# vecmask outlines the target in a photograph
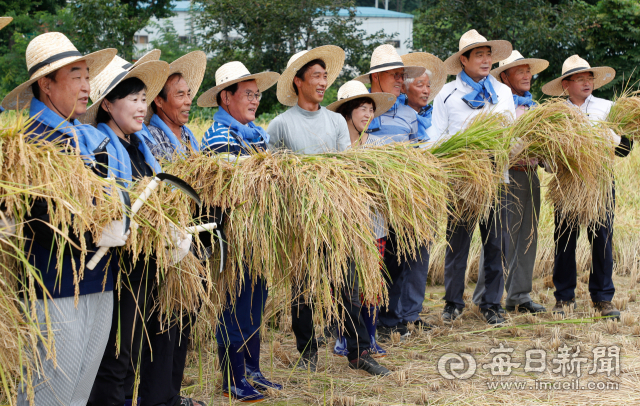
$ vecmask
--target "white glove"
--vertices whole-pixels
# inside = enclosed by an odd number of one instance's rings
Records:
[[[521,153],[524,149],[524,142],[519,137],[514,144],[511,147],[509,154],[509,158],[512,159]]]
[[[170,233],[171,246],[167,247],[169,254],[172,259],[172,265],[177,263],[181,261],[189,252],[192,242],[193,236],[175,228],[171,226]]]
[[[130,233],[130,228],[125,235],[122,235],[123,226],[123,222],[120,220],[115,220],[105,226],[98,242],[96,245],[100,247],[117,247],[124,246],[128,237]]]
[[[613,130],[609,129],[609,135],[610,139],[614,145],[614,147],[620,146],[619,145],[621,141],[621,136],[618,136]]]
[[[15,235],[16,229],[15,224],[15,220],[11,217],[3,214],[0,218],[0,238],[7,240],[12,236]]]

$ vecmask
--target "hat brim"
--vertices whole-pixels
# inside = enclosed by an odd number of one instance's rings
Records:
[[[237,78],[224,83],[218,86],[213,87],[205,92],[198,98],[197,103],[198,107],[218,107],[216,98],[219,93],[226,88],[234,84],[246,81],[255,80],[259,91],[262,93],[276,84],[280,75],[276,72],[263,72]]]
[[[0,17],[0,30],[6,27],[13,19],[12,17]]]
[[[64,58],[49,65],[27,81],[18,86],[5,97],[2,102],[2,106],[7,110],[21,110],[29,107],[33,95],[31,85],[41,78],[66,66],[82,61],[86,61],[91,77],[95,77],[106,68],[106,67],[113,59],[117,53],[117,49],[109,48],[83,56]]]
[[[466,52],[479,47],[491,47],[492,63],[497,63],[508,58],[512,52],[512,45],[509,41],[501,40],[495,40],[493,41],[489,41],[471,44],[446,59],[444,63],[447,74],[455,76],[461,72],[463,68],[459,57]]]
[[[173,74],[178,73],[182,74],[194,98],[197,93],[203,80],[205,74],[207,61],[206,54],[202,51],[193,51],[179,58],[170,64],[169,65],[169,71],[167,78]],[[145,118],[145,123],[148,124],[154,113],[150,108]]]
[[[567,96],[562,86],[562,80],[573,75],[585,72],[592,72],[595,78],[593,91],[611,82],[615,77],[616,72],[613,68],[607,67],[597,67],[593,68],[585,68],[577,70],[574,70],[549,82],[542,87],[542,92],[547,95],[554,96]]]
[[[532,75],[538,74],[548,68],[549,62],[545,60],[541,59],[529,58],[522,58],[524,59],[519,59],[492,70],[490,73],[500,82],[502,83],[502,81],[500,73],[517,66],[529,65]]]
[[[380,93],[370,93],[357,95],[342,99],[332,103],[326,107],[329,110],[336,112],[339,107],[348,102],[360,98],[370,98],[374,101],[376,105],[376,109],[374,114],[374,118],[379,116],[383,114],[389,110],[394,104],[396,100],[396,96],[390,93],[378,92]]]
[[[326,45],[310,50],[291,63],[283,72],[277,83],[277,98],[280,103],[287,106],[294,106],[297,102],[298,96],[295,92],[293,85],[294,78],[299,69],[309,62],[316,59],[320,59],[325,62],[327,74],[327,84],[326,88],[329,88],[335,81],[342,70],[345,58],[345,53],[343,49],[337,46],[331,45]]]
[[[406,65],[402,66],[392,66],[370,70],[370,71],[353,79],[361,82],[365,84],[370,84],[370,76],[372,73],[376,73],[403,68],[405,73],[409,78],[413,78],[421,76],[425,72],[425,68],[420,66],[411,66]]]
[[[445,70],[444,62],[439,58],[429,53],[421,52],[417,52],[413,53],[407,54],[401,56],[404,63],[408,65],[417,65],[425,68],[432,73],[429,77],[431,86],[431,90],[429,98],[427,102],[433,101],[442,88],[446,83],[447,74]]]
[[[148,106],[162,89],[168,75],[168,63],[156,60],[143,63],[139,65],[132,67],[130,71],[117,81],[110,85],[109,89],[98,98],[88,109],[86,113],[78,118],[81,123],[96,126],[96,119],[98,110],[101,103],[108,94],[119,84],[125,80],[134,77],[139,79],[146,85],[146,102]]]

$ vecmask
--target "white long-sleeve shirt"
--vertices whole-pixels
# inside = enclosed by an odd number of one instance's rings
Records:
[[[507,86],[499,82],[491,75],[487,77],[497,94],[498,103],[494,105],[487,101],[484,107],[479,109],[474,109],[468,106],[461,98],[473,91],[472,87],[465,83],[460,79],[460,75],[457,75],[456,80],[446,84],[435,98],[433,105],[432,125],[427,131],[430,141],[434,143],[443,138],[447,138],[452,135],[465,128],[472,121],[474,117],[481,113],[490,111],[497,112],[505,112],[510,114],[514,118],[516,117],[515,106],[513,100],[511,89]]]
[[[567,101],[568,103],[573,106],[580,109],[584,114],[586,114],[590,121],[594,122],[597,121],[604,121],[606,120],[612,106],[613,106],[613,102],[608,100],[589,95],[585,100],[585,102],[580,106],[574,105],[568,98]]]

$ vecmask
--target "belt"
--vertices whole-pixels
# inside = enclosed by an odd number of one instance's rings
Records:
[[[528,165],[524,166],[517,165],[511,167],[510,170],[513,170],[523,172],[533,172],[537,170],[537,166],[532,166]]]

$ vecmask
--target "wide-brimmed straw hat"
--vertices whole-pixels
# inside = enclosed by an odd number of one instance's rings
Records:
[[[377,117],[386,112],[392,107],[396,100],[396,96],[390,93],[379,92],[370,94],[365,85],[359,81],[351,80],[340,87],[337,94],[338,100],[326,107],[327,109],[335,112],[343,104],[352,100],[360,98],[370,98],[375,102],[376,106],[374,117]]]
[[[429,53],[421,52],[413,52],[415,53],[406,54],[401,57],[405,65],[415,65],[423,67],[431,73],[429,77],[431,85],[431,90],[428,102],[432,102],[435,98],[446,82],[447,74],[445,70],[444,62],[436,56]]]
[[[345,57],[345,53],[343,49],[337,46],[331,45],[327,45],[308,50],[303,50],[293,55],[289,60],[286,68],[283,72],[278,81],[277,90],[277,97],[280,103],[287,106],[292,106],[296,104],[298,100],[298,96],[295,92],[294,87],[294,77],[300,69],[309,62],[316,59],[322,60],[326,64],[327,78],[327,83],[326,88],[330,87],[339,75],[344,64]]]
[[[394,46],[388,44],[384,44],[375,49],[372,54],[370,64],[370,70],[365,74],[359,76],[353,79],[365,83],[370,83],[370,74],[401,68],[403,68],[408,77],[412,78],[421,76],[425,72],[425,68],[418,65],[406,65],[403,60],[397,52]]]
[[[215,76],[216,80],[216,86],[206,91],[198,98],[197,103],[200,107],[218,107],[216,95],[226,88],[234,84],[250,80],[255,80],[259,91],[262,93],[274,85],[280,76],[277,72],[271,72],[267,71],[255,74],[251,74],[244,64],[238,61],[233,61],[225,64],[216,70]]]
[[[497,40],[489,41],[474,29],[473,29],[463,34],[459,42],[459,51],[445,60],[445,66],[446,70],[449,75],[456,75],[462,71],[463,67],[460,61],[460,56],[469,50],[481,47],[491,47],[492,63],[497,63],[509,57],[512,51],[512,46],[509,41],[501,40]]]
[[[542,88],[543,93],[552,96],[561,96],[566,94],[562,86],[562,80],[577,73],[588,72],[592,72],[595,78],[594,85],[594,90],[605,85],[613,80],[616,73],[614,69],[610,67],[598,67],[592,68],[587,61],[581,58],[577,55],[573,55],[565,60],[562,67],[562,75],[544,85]]]
[[[113,59],[117,52],[117,49],[105,49],[83,56],[65,35],[57,32],[49,32],[36,37],[28,44],[26,52],[26,63],[30,79],[17,87],[3,99],[2,105],[6,110],[23,109],[29,106],[33,96],[31,85],[39,79],[48,75],[65,66],[81,61],[86,61],[91,77],[97,76]]]
[[[118,84],[127,79],[135,77],[141,80],[146,85],[146,101],[148,106],[162,89],[168,76],[169,69],[167,62],[154,60],[146,62],[129,65],[126,60],[116,56],[113,60],[101,73],[91,80],[91,92],[90,97],[93,104],[89,108],[85,114],[78,118],[82,123],[96,125],[96,118],[99,107],[102,101]]]
[[[203,80],[206,69],[206,62],[207,64],[206,54],[202,51],[193,51],[177,59],[169,64],[169,72],[167,78],[173,74],[180,73],[191,91],[191,94],[195,97]],[[149,122],[153,114],[154,114],[150,108],[145,118],[145,124]],[[158,59],[159,57],[159,51],[158,52]]]
[[[13,19],[12,17],[0,17],[0,30],[7,26]]]
[[[529,65],[532,76],[535,75],[545,70],[549,66],[549,62],[543,59],[525,58],[515,49],[508,58],[500,62],[498,68],[493,69],[490,73],[500,82],[502,82],[500,73],[513,67],[525,65]]]

